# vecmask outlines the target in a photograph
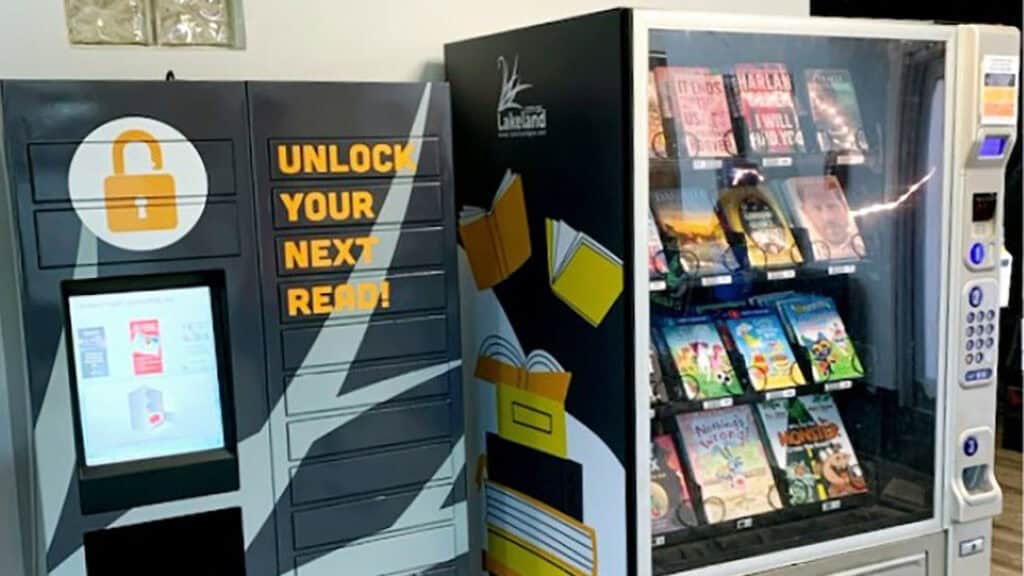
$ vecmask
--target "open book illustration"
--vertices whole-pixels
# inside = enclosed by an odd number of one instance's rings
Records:
[[[567,455],[565,402],[572,374],[564,370],[555,358],[545,351],[537,350],[525,356],[517,347],[500,335],[490,335],[482,341],[474,376],[497,385],[498,417],[499,436],[563,458]]]
[[[549,279],[553,292],[572,309],[594,326],[598,326],[623,290],[623,280],[622,260],[585,233],[577,231],[562,221],[546,219],[546,231]]]
[[[518,269],[531,256],[531,251],[522,178],[508,169],[502,180],[489,212],[479,207],[465,206],[459,214],[459,234],[471,266],[477,289],[484,290],[490,288],[507,278]]]

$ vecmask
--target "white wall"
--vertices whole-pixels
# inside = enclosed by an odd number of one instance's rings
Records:
[[[0,78],[123,78],[156,79],[172,68],[180,79],[292,79],[401,81],[442,79],[443,43],[624,4],[623,0],[518,0],[513,2],[489,0],[240,0],[244,8],[246,49],[235,51],[212,49],[168,49],[137,47],[71,47],[67,41],[62,0],[0,0]],[[691,10],[808,15],[810,0],[625,0],[630,5],[682,8]]]

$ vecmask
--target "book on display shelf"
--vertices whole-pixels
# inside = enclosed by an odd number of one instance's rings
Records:
[[[708,521],[712,524],[761,514],[781,509],[782,504],[769,460],[762,442],[751,405],[740,405],[723,409],[679,414],[676,419],[689,466],[695,482],[701,488],[702,506]]]

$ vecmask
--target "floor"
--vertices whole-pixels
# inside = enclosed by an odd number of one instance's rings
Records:
[[[1022,549],[1024,542],[1022,535],[1022,453],[999,448],[996,457],[996,474],[1004,495],[1003,513],[994,522],[992,554],[992,576],[1020,576],[1024,571],[1022,564]]]

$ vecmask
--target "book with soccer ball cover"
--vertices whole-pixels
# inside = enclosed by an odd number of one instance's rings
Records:
[[[752,407],[747,404],[728,408],[680,414],[676,419],[692,477],[701,490],[702,507],[710,524],[767,513],[782,507],[773,472],[758,430]]]
[[[786,471],[786,491],[791,505],[807,504],[867,492],[867,483],[833,398],[828,393],[766,402],[758,405],[763,425],[777,464]]]
[[[691,498],[687,488],[683,469],[671,435],[656,436],[651,443],[650,471],[651,481],[651,510],[652,532],[655,536],[694,526],[698,523]]]
[[[806,148],[796,109],[792,77],[783,63],[742,63],[734,66],[733,82],[736,101],[744,119],[746,127],[747,145],[749,152],[761,155],[783,155],[804,152]]]
[[[683,318],[666,317],[658,319],[659,330],[668,359],[662,373],[669,372],[678,378],[687,400],[704,400],[743,394],[743,389],[739,379],[732,366],[728,353],[715,324],[709,315]]]
[[[742,357],[752,386],[758,392],[789,388],[806,384],[806,379],[798,364],[790,346],[783,327],[775,311],[766,309],[754,309],[728,312],[725,321],[732,344]]]

